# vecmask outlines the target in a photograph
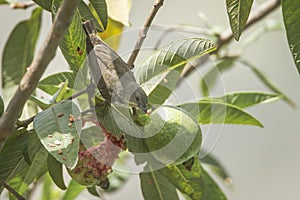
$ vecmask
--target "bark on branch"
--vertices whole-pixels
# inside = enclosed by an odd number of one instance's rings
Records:
[[[144,23],[144,25],[142,29],[139,34],[139,36],[134,48],[129,59],[127,63],[130,68],[133,68],[134,64],[135,61],[142,45],[145,39],[152,22],[156,14],[165,1],[163,0],[156,0],[155,4],[154,5]]]

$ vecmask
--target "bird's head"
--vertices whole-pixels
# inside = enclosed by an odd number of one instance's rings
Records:
[[[146,94],[142,88],[138,87],[132,94],[130,100],[130,104],[131,104],[139,108],[145,112],[145,113],[147,112],[147,108],[148,98]]]

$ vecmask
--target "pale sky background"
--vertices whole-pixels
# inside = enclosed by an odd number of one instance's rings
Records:
[[[234,190],[229,193],[229,199],[236,200],[262,200],[266,199],[279,200],[286,199],[293,200],[299,199],[300,195],[300,155],[300,139],[299,126],[300,114],[299,109],[293,109],[282,101],[270,104],[259,105],[247,110],[263,123],[264,129],[250,126],[225,125],[222,131],[218,126],[207,127],[203,126],[203,132],[211,133],[215,130],[221,131],[221,137],[211,152],[220,160],[234,180]],[[284,31],[267,33],[262,36],[245,51],[244,57],[248,59],[268,75],[273,82],[299,105],[300,101],[299,85],[300,79],[288,48]],[[207,1],[191,0],[185,1],[175,0],[169,1],[167,0],[155,19],[154,24],[162,26],[166,25],[187,24],[203,27],[203,24],[198,16],[199,11],[204,13],[212,25],[217,25],[224,29],[228,27],[228,22],[225,7],[225,1],[215,0]],[[222,76],[224,89],[228,92],[245,90],[258,91],[269,91],[251,73],[247,68],[238,65],[231,71],[226,73]],[[141,27],[146,16],[154,1],[142,1],[134,0],[130,19],[132,27],[127,28],[122,40],[119,53],[126,58],[126,53],[132,49],[136,36],[136,32],[129,31]],[[0,13],[0,48],[1,52],[10,33],[17,22],[30,16],[30,10],[12,10],[7,6],[0,6]],[[118,193],[106,195],[106,199],[112,200],[127,199],[125,200],[142,199],[139,184],[138,176],[132,175],[130,180]],[[46,73],[52,73],[58,70],[64,70],[66,65],[58,51],[57,56],[51,63]],[[50,26],[50,15],[44,13],[41,35],[39,39],[38,49],[48,31]],[[151,31],[146,40],[144,48],[153,47],[153,42],[162,35],[156,31]],[[195,93],[199,96],[199,73],[189,78]],[[186,99],[193,98],[193,94],[183,86],[177,94],[183,94]],[[282,20],[279,8],[274,14],[270,15],[268,19]],[[241,42],[254,30],[262,25],[258,24],[242,35]],[[165,42],[169,42],[185,35],[173,34]],[[213,94],[219,94],[224,93],[220,82]],[[91,199],[82,197],[79,199]]]

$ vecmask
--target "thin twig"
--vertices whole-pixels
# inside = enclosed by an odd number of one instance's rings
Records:
[[[80,1],[76,0],[64,0],[57,14],[48,37],[28,68],[20,83],[18,88],[14,95],[10,101],[7,108],[5,112],[0,119],[0,143],[9,134],[14,130],[14,127],[18,117],[21,112],[24,105],[32,93],[36,88],[39,81],[42,75],[46,69],[51,60],[54,58],[56,50],[66,31],[71,23],[74,13],[75,9]]]
[[[247,23],[244,29],[245,30],[252,26],[254,24],[262,19],[272,12],[281,5],[281,1],[279,0],[269,0],[261,5],[252,13],[251,14]],[[233,34],[231,30],[229,28],[228,30],[221,34],[219,39],[217,43],[217,47],[219,48],[228,43],[233,39]]]
[[[130,68],[132,68],[134,67],[134,63],[145,39],[148,32],[150,26],[156,14],[161,6],[163,5],[164,1],[165,0],[156,0],[156,1],[153,6],[153,7],[150,12],[144,23],[144,25],[142,29],[139,34],[138,40],[137,41],[129,59],[127,63]]]
[[[1,179],[0,181],[0,185],[1,185],[5,188],[12,194],[16,197],[16,199],[20,200],[24,200],[26,199],[11,187],[3,181]]]
[[[79,91],[75,94],[70,97],[69,97],[65,100],[71,100],[76,98],[86,93],[90,90],[93,90],[94,86],[93,85],[89,85],[88,87]],[[18,122],[17,125],[16,129],[18,129],[22,127],[25,128],[27,128],[29,124],[33,122],[33,121],[36,116],[36,115],[33,116],[25,120]]]
[[[252,26],[254,24],[259,21],[265,17],[273,11],[280,6],[281,2],[280,0],[269,0],[261,5],[251,14],[247,23],[244,29],[245,30]],[[181,74],[181,78],[177,81],[177,86],[180,85],[181,81],[192,72],[194,71],[196,67],[206,63],[204,62],[208,60],[209,56],[204,56],[206,57],[202,57],[194,64],[188,63]],[[233,39],[233,35],[232,31],[229,29],[220,34],[217,42],[216,43],[217,49],[214,51],[210,54],[214,54],[218,52],[223,45],[227,44]]]
[[[215,35],[215,32],[211,30],[204,28],[200,28],[191,26],[181,25],[167,26],[153,25],[150,27],[160,30],[164,30],[156,43],[154,47],[154,49],[158,49],[162,42],[168,35],[169,34],[173,32],[173,31],[185,33],[190,33],[200,35],[204,35],[208,36]]]
[[[12,9],[26,9],[32,6],[36,5],[35,2],[31,1],[31,2],[16,3],[11,3],[10,6]]]
[[[33,116],[25,120],[21,121],[18,123],[17,124],[16,130],[17,129],[18,129],[22,127],[25,128],[27,128],[30,123],[32,123],[36,115]]]

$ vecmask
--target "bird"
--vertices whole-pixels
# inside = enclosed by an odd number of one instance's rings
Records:
[[[119,55],[104,42],[98,35],[97,31],[94,26],[92,20],[87,20],[83,23],[83,27],[87,36],[86,39],[86,46],[88,57],[90,69],[92,76],[92,78],[101,94],[108,102],[113,103],[117,102],[126,105],[136,108],[137,107],[146,113],[147,109],[148,98],[144,90],[140,87],[135,78],[130,68]]]

